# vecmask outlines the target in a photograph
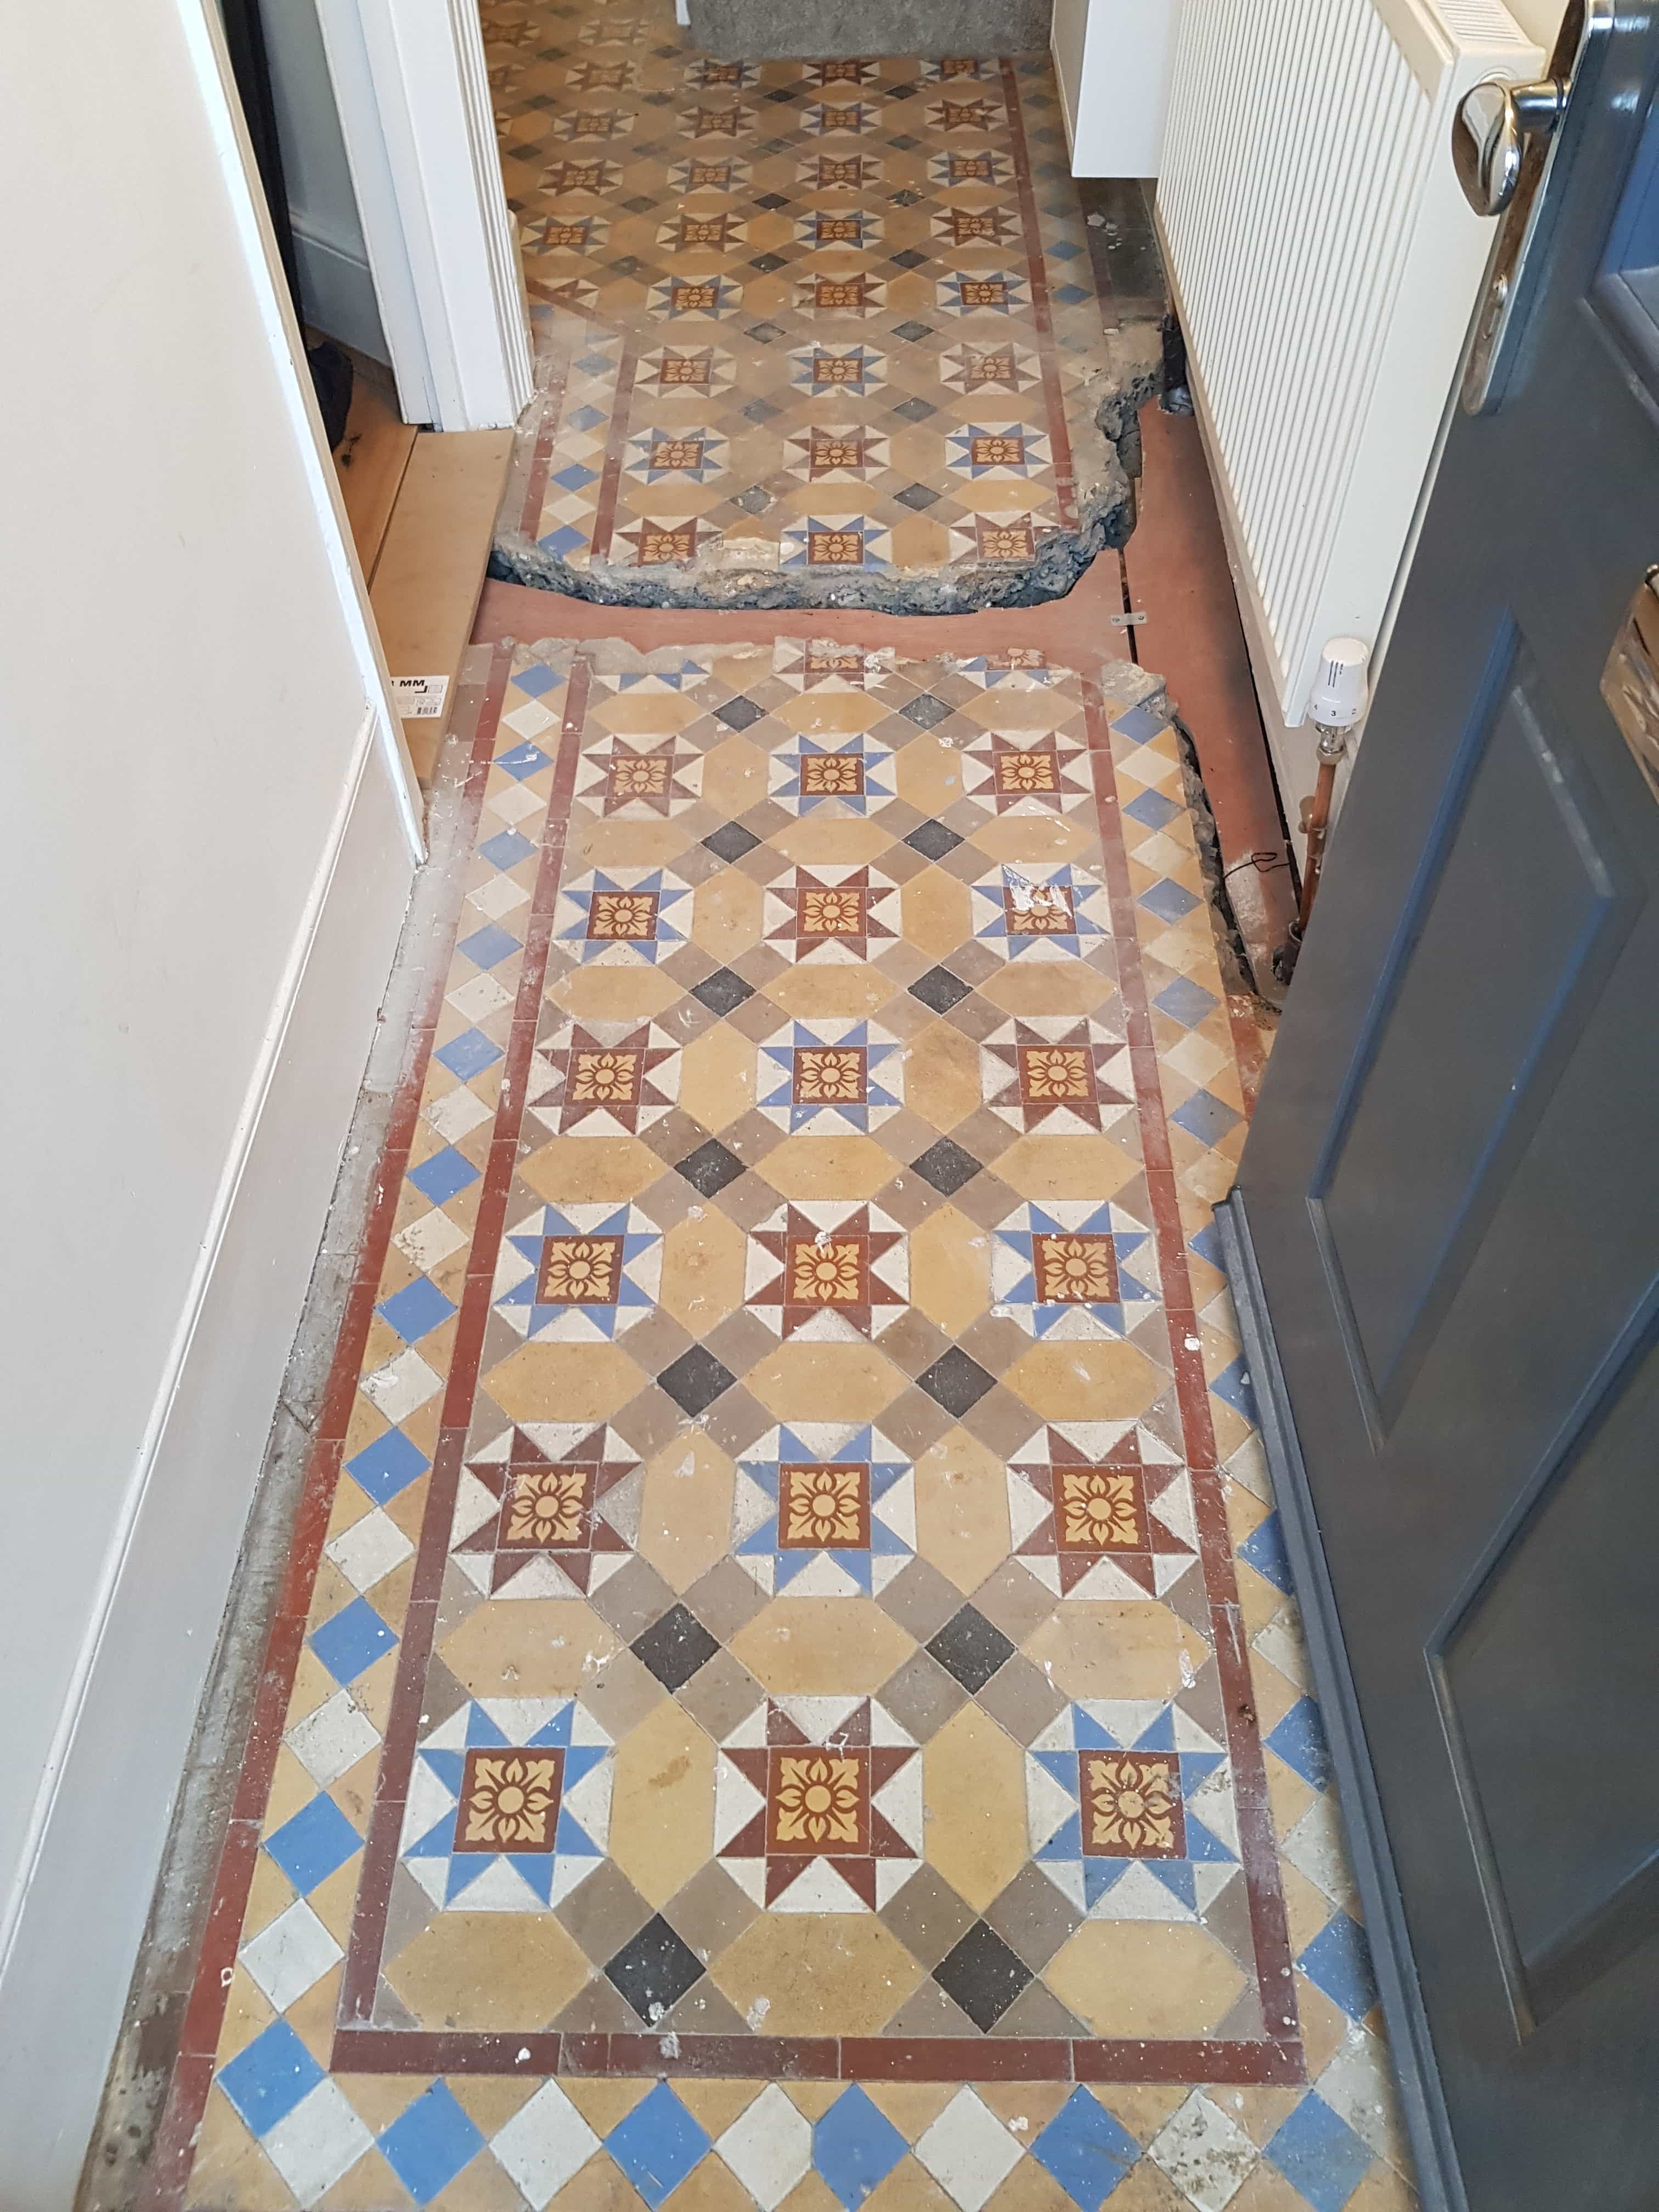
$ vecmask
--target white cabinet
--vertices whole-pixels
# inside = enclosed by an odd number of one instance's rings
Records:
[[[1074,176],[1150,178],[1158,174],[1181,0],[1054,0],[1051,45]]]

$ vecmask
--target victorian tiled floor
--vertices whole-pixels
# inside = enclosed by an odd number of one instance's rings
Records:
[[[1243,1141],[1246,1099],[1161,687],[1126,659],[1070,672],[1030,651],[919,662],[805,639],[642,655],[619,643],[475,647],[459,747],[471,850],[447,973],[434,987],[338,1348],[144,2204],[244,2211],[623,2208],[1158,2212],[1403,2212],[1410,2204],[1374,1995],[1209,1212]]]
[[[596,0],[488,0],[483,11],[508,195],[519,216],[538,332],[539,398],[523,430],[497,547],[501,574],[599,597],[647,604],[880,605],[931,611],[1065,588],[1097,546],[1127,529],[1128,486],[1098,412],[1150,384],[1158,304],[1127,327],[1101,305],[1048,58],[743,63],[700,55],[660,0],[620,15]]]

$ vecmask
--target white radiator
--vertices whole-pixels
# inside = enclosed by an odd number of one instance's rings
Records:
[[[1322,641],[1340,632],[1381,644],[1490,248],[1493,226],[1468,210],[1455,179],[1449,143],[1452,114],[1465,89],[1485,76],[1537,76],[1545,59],[1497,0],[1185,0],[1158,199],[1159,225],[1268,724],[1301,725]],[[1292,819],[1302,781],[1284,793]]]

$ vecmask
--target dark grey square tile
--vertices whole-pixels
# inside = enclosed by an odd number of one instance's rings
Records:
[[[965,841],[958,833],[939,820],[930,820],[921,823],[903,842],[928,859],[937,861]]]
[[[657,1376],[659,1385],[688,1416],[694,1419],[705,1412],[737,1380],[731,1371],[702,1345],[693,1346]]]
[[[922,975],[908,986],[910,994],[939,1014],[946,1013],[969,993],[971,986],[963,982],[947,968],[939,964]]]
[[[746,1171],[744,1163],[716,1139],[711,1138],[675,1164],[678,1174],[702,1195],[710,1199]]]
[[[955,1418],[961,1418],[994,1386],[994,1377],[957,1346],[953,1346],[916,1378],[921,1388]]]
[[[753,850],[762,841],[738,822],[727,822],[702,841],[707,848],[728,863],[734,863]]]
[[[692,988],[690,994],[717,1015],[726,1015],[753,994],[754,987],[726,967],[715,970]]]
[[[970,1694],[977,1694],[1014,1653],[1014,1644],[971,1604],[966,1604],[927,1642],[927,1650]]]
[[[951,1195],[981,1171],[981,1164],[972,1155],[947,1138],[940,1138],[911,1164],[915,1171],[943,1195]]]
[[[976,1922],[933,1970],[935,1980],[984,2033],[988,2032],[1033,1979],[1033,1971],[985,1920]]]
[[[909,702],[900,710],[906,718],[921,728],[932,728],[948,717],[952,710],[949,703],[930,693],[921,693]]]
[[[632,1642],[631,1650],[670,1693],[677,1692],[720,1650],[715,1638],[683,1602],[677,1602]]]
[[[705,1970],[702,1962],[660,1913],[647,1923],[605,1966],[605,1976],[644,2025],[650,2026],[661,2019],[701,1978]]]

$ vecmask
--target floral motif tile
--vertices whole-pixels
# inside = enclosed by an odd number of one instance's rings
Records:
[[[1048,57],[958,59],[976,72],[950,93],[932,64],[890,57],[861,63],[858,82],[825,85],[813,61],[742,64],[740,78],[715,80],[663,0],[620,18],[588,0],[489,0],[483,12],[507,193],[519,221],[538,342],[538,398],[525,424],[498,536],[499,557],[520,580],[641,605],[857,604],[917,609],[987,605],[1066,588],[1103,543],[1120,543],[1130,520],[1127,479],[1098,420],[1103,403],[1151,389],[1156,325],[1124,330],[1098,291]]]
[[[1410,2205],[1370,1972],[1209,1212],[1242,1123],[1231,1022],[1202,910],[1168,895],[1200,881],[1184,811],[1177,749],[1157,682],[1124,661],[1078,672],[1027,653],[932,663],[801,640],[642,657],[623,647],[479,649],[463,909],[389,1153],[275,1632],[147,2205],[200,2209],[843,2204],[1073,2205]],[[1054,814],[988,806],[963,766],[988,736],[1052,762],[1091,797],[1064,866],[1044,859]],[[804,698],[883,781],[822,792],[814,817],[865,858],[794,861],[804,815],[771,765],[794,760]],[[1011,946],[1016,890],[1060,899],[1038,959]],[[617,799],[620,759],[664,763],[641,787]],[[618,934],[588,934],[600,896],[616,897]]]

